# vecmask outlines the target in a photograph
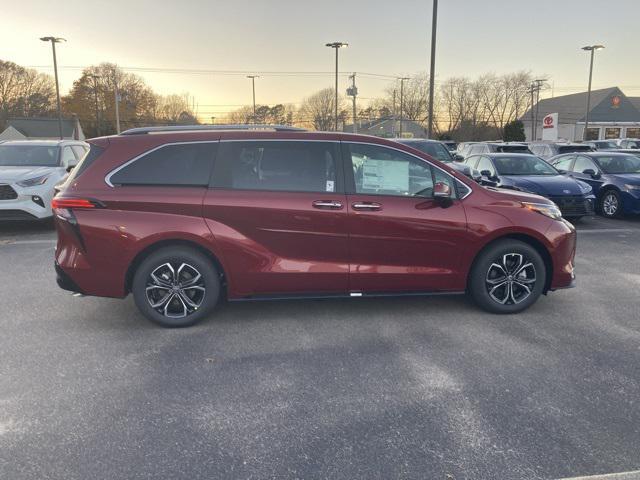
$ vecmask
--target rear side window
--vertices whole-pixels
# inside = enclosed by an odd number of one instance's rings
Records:
[[[338,192],[337,175],[338,144],[331,142],[277,141],[253,141],[251,142],[222,142],[213,177],[213,187],[247,190],[305,192]]]
[[[113,173],[108,179],[113,185],[144,185],[151,186],[155,185],[170,186],[208,186],[209,179],[214,158],[218,143],[185,143],[179,144],[165,145],[138,158]]]
[[[89,152],[79,162],[76,166],[71,172],[69,176],[67,181],[69,183],[80,176],[104,151],[104,148],[98,146],[94,144],[90,144]]]

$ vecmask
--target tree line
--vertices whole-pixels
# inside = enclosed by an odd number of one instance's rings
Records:
[[[62,97],[62,110],[65,117],[78,116],[87,137],[116,133],[116,89],[118,92],[121,129],[150,125],[199,123],[197,116],[187,94],[162,96],[154,92],[140,76],[125,72],[114,64],[104,63],[84,69],[68,93]],[[503,75],[487,74],[474,78],[452,77],[437,83],[434,102],[434,129],[438,138],[450,138],[460,141],[505,138],[505,133],[513,131],[515,121],[526,112],[530,104],[529,90],[534,78],[530,72],[522,71]],[[10,62],[0,60],[0,131],[5,128],[7,119],[13,117],[52,117],[56,115],[55,85],[52,77]],[[335,93],[333,88],[324,88],[304,98],[299,106],[282,104],[247,106],[231,111],[217,122],[238,124],[259,123],[294,125],[317,130],[332,130],[335,123]],[[428,117],[428,74],[417,74],[403,83],[402,118],[416,122],[426,128]],[[360,106],[356,113],[356,122],[362,124],[382,119],[400,119],[400,87],[395,81],[387,87],[382,95]],[[353,123],[350,98],[338,95],[338,123],[342,128]]]
[[[87,137],[112,134],[116,133],[116,89],[118,92],[120,125],[122,129],[158,124],[189,124],[198,123],[187,94],[159,95],[152,90],[141,77],[124,71],[113,64],[103,62],[102,64],[85,68],[78,79],[74,81],[71,90],[61,98],[62,115],[66,118],[77,116]],[[5,130],[8,119],[14,117],[55,117],[57,113],[55,90],[55,81],[52,77],[7,61],[0,60],[0,131]]]

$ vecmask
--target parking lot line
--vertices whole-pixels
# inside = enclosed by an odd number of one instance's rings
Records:
[[[597,229],[581,230],[577,230],[578,234],[593,233],[633,233],[640,232],[640,229],[619,229],[614,228],[610,229]]]
[[[574,477],[558,479],[559,480],[640,480],[640,470],[635,470],[637,471],[632,471],[616,473],[587,476]]]
[[[41,244],[55,244],[57,239],[41,239],[39,240],[20,240],[16,241],[12,240],[0,240],[0,246],[9,245],[18,245]]]

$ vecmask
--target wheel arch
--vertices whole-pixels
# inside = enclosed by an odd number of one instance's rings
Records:
[[[538,239],[531,235],[524,233],[508,233],[492,239],[483,246],[476,254],[467,273],[466,284],[467,291],[469,286],[469,282],[473,271],[478,260],[485,251],[497,242],[510,239],[513,240],[518,240],[529,245],[535,249],[541,256],[545,265],[546,271],[545,285],[543,291],[545,294],[549,291],[553,277],[554,272],[553,261],[550,253],[546,246]]]
[[[182,246],[196,250],[205,255],[214,265],[218,270],[221,277],[221,294],[226,294],[226,290],[228,277],[222,263],[216,255],[209,249],[194,241],[182,239],[167,239],[155,242],[149,245],[136,254],[129,266],[125,275],[125,293],[130,294],[134,275],[140,265],[144,259],[154,252],[165,247]]]

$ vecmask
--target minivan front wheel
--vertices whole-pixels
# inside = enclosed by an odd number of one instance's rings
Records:
[[[526,243],[511,239],[505,239],[497,242],[481,252],[473,267],[469,281],[469,292],[477,304],[486,311],[505,314],[523,311],[533,304],[541,295],[545,285],[547,272],[544,261],[536,249]]]
[[[184,247],[167,247],[155,251],[140,264],[133,278],[132,291],[137,307],[150,320],[164,327],[184,327],[193,325],[203,319],[216,305],[220,291],[220,282],[219,275],[211,260],[197,250]]]

